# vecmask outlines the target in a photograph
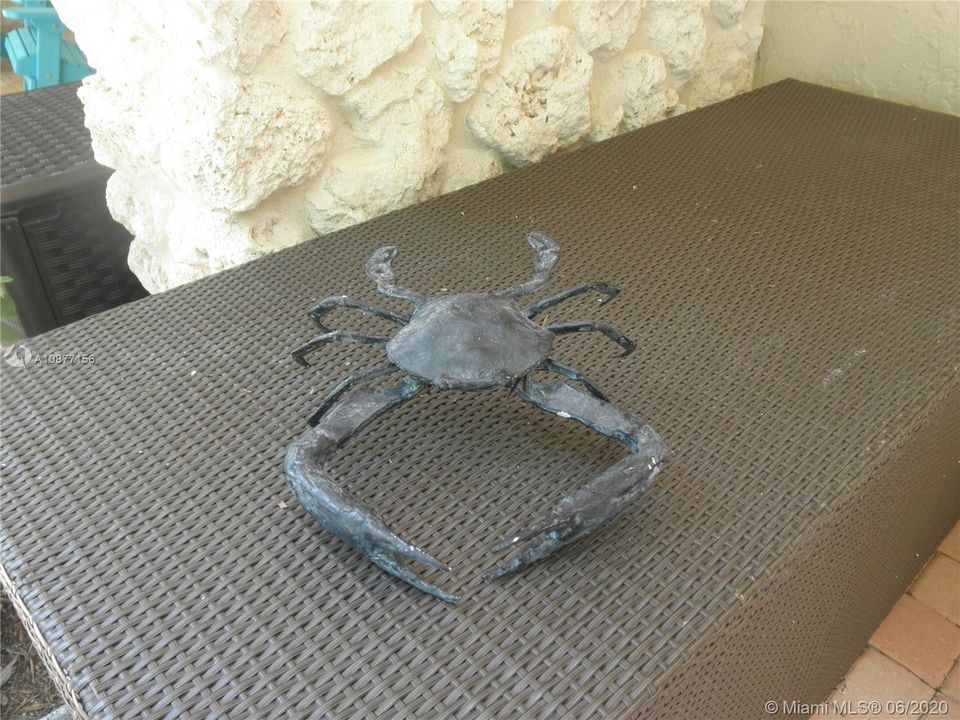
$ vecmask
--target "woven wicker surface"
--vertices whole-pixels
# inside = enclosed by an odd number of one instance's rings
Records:
[[[94,365],[4,368],[3,565],[90,717],[629,717],[783,561],[803,549],[805,530],[850,501],[884,469],[957,386],[957,256],[960,120],[790,81],[454,193],[30,340],[33,353],[93,353]],[[385,307],[401,307],[377,296],[361,267],[373,249],[388,242],[402,248],[394,267],[402,284],[424,293],[501,288],[527,278],[532,258],[522,236],[535,227],[556,236],[564,251],[550,290],[589,280],[613,281],[625,291],[609,306],[584,297],[550,311],[550,320],[593,318],[618,326],[639,343],[637,353],[622,361],[602,337],[559,338],[555,358],[586,373],[618,403],[652,423],[671,447],[656,488],[602,531],[510,580],[485,584],[486,548],[623,453],[613,443],[499,392],[428,392],[371,425],[332,465],[349,487],[381,509],[389,523],[455,569],[428,576],[466,599],[448,607],[386,575],[314,524],[288,493],[281,467],[283,453],[325,391],[347,374],[383,359],[377,347],[333,346],[304,371],[287,353],[313,335],[304,311],[327,294],[344,292]],[[370,331],[388,328],[345,311],[335,318],[338,327]]]
[[[36,268],[37,277],[16,277],[13,291],[21,308],[49,304],[50,321],[24,323],[30,333],[70,322],[147,295],[145,290],[129,269],[126,260],[132,236],[110,216],[104,197],[106,180],[112,171],[98,164],[93,157],[90,134],[84,125],[84,110],[77,95],[78,83],[5,96],[0,103],[3,122],[0,137],[0,205],[5,219],[14,216],[24,239],[15,238],[16,233],[5,239],[4,258],[5,275],[14,273],[8,265],[21,269],[26,265]]]
[[[79,84],[73,83],[34,91],[3,96],[0,105],[3,121],[0,137],[0,180],[3,188],[94,165],[89,132],[83,124],[83,107],[77,95]]]
[[[128,268],[127,256],[132,238],[125,228],[111,217],[104,198],[105,183],[101,180],[75,188],[74,192],[47,197],[42,201],[20,209],[18,217],[23,233],[29,239],[32,256],[46,285],[53,309],[58,321],[64,324],[145,296],[147,292]]]

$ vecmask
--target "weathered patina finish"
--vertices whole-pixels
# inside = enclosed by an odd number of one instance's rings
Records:
[[[348,377],[330,392],[308,422],[312,426],[286,451],[285,468],[291,489],[303,507],[329,531],[369,556],[379,567],[445,602],[456,602],[458,597],[424,580],[404,562],[415,561],[436,569],[450,568],[392,531],[375,509],[345,490],[323,467],[333,452],[373,419],[415,396],[427,385],[464,391],[504,386],[535,407],[578,422],[627,446],[630,454],[581,487],[561,498],[547,514],[491,548],[496,553],[526,544],[520,552],[485,575],[491,579],[514,572],[596,529],[651,486],[667,448],[650,426],[610,403],[602,391],[577,371],[548,358],[556,334],[598,331],[622,347],[624,356],[634,351],[635,343],[610,326],[585,320],[540,327],[531,319],[549,307],[584,292],[598,292],[612,299],[620,289],[601,283],[587,283],[550,296],[522,310],[516,300],[544,288],[559,257],[559,247],[551,237],[533,232],[526,238],[536,252],[532,280],[504,291],[425,298],[397,286],[391,263],[397,252],[395,247],[380,248],[367,262],[366,271],[383,295],[412,303],[412,316],[394,314],[339,295],[325,299],[309,313],[323,333],[293,353],[294,360],[307,367],[306,355],[332,341],[384,344],[389,362],[365,373]],[[403,326],[392,338],[331,330],[323,324],[324,316],[337,307],[351,308]],[[341,399],[350,388],[392,373],[404,373],[401,383],[388,387],[362,387]],[[537,369],[558,374],[583,386],[587,393],[563,382],[543,383],[527,377]]]

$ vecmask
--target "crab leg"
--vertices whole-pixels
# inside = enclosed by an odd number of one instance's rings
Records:
[[[605,304],[618,295],[620,291],[618,287],[604,283],[585,283],[547,297],[535,303],[525,310],[524,314],[531,319],[548,308],[558,304],[574,296],[593,291],[606,295],[606,298],[601,299],[600,304]]]
[[[367,503],[348,492],[324,470],[324,463],[357,432],[378,416],[417,395],[425,387],[422,382],[408,376],[399,385],[383,388],[361,388],[332,406],[316,426],[302,435],[288,448],[284,465],[290,488],[304,509],[324,527],[343,541],[364,553],[378,566],[415,587],[446,602],[455,603],[459,598],[424,580],[404,564],[405,560],[415,561],[436,569],[450,570],[447,566],[392,531],[379,514]]]
[[[332,296],[323,300],[310,310],[308,314],[322,332],[331,332],[330,328],[323,324],[322,319],[328,314],[339,307],[355,309],[364,314],[384,319],[401,326],[406,324],[409,320],[409,316],[401,315],[377,308],[352,299],[346,296]]]
[[[361,374],[349,376],[329,392],[320,405],[306,423],[311,427],[316,426],[321,418],[334,403],[348,390],[357,385],[400,370],[395,364],[389,362],[383,365]]]
[[[625,506],[650,488],[666,453],[666,446],[652,428],[631,414],[622,411],[613,405],[563,383],[542,383],[529,380],[524,388],[522,384],[514,388],[517,395],[534,406],[561,417],[573,419],[627,446],[631,454],[610,467],[595,478],[562,498],[551,510],[531,525],[516,532],[493,548],[491,552],[500,552],[524,542],[530,543],[519,554],[490,571],[485,577],[490,580],[514,572],[591,532],[605,521],[619,513]]]
[[[609,325],[590,321],[576,321],[559,324],[549,325],[545,328],[557,335],[564,334],[595,331],[603,334],[611,340],[621,346],[624,350],[620,357],[625,357],[633,352],[636,347],[635,343],[622,333]]]
[[[328,343],[336,341],[343,341],[368,344],[385,344],[389,341],[389,337],[373,336],[366,335],[340,330],[325,333],[297,349],[291,354],[294,360],[299,364],[305,367],[309,367],[309,364],[304,357],[311,352]]]
[[[606,395],[591,381],[579,372],[571,368],[561,364],[547,357],[540,365],[546,371],[553,372],[575,381],[579,382],[595,397],[604,401],[608,401]]]

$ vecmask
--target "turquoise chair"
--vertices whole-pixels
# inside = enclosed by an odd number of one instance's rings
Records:
[[[24,7],[3,9],[3,16],[12,19],[22,20],[24,26],[5,33],[2,40],[3,54],[9,58],[14,72],[22,77],[25,91],[78,81],[94,72],[89,66],[83,53],[75,43],[63,41],[61,34],[67,30],[54,9],[47,0],[19,0]]]

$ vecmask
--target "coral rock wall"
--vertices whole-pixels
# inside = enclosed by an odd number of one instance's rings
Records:
[[[166,289],[281,248],[539,160],[556,151],[605,138],[750,89],[761,33],[759,0],[656,1],[366,0],[177,0],[131,3],[126,0],[56,0],[56,7],[97,71],[80,90],[97,160],[116,169],[106,190],[110,210],[135,236],[129,264],[150,291]]]

